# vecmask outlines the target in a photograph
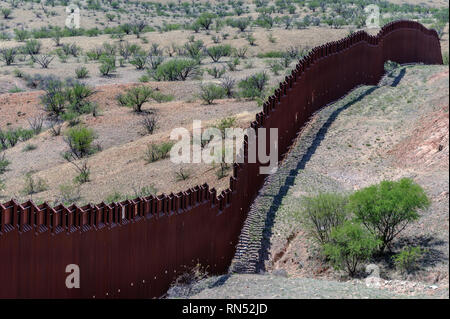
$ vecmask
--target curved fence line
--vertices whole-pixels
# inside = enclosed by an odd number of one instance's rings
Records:
[[[35,205],[31,200],[20,204],[13,199],[0,205],[0,298],[145,298],[162,296],[175,278],[187,268],[199,263],[211,274],[225,273],[234,255],[240,232],[250,206],[264,181],[265,175],[258,174],[261,163],[244,163],[234,165],[229,188],[218,194],[206,184],[175,194],[143,197],[116,203],[68,207],[61,205],[54,207],[47,204]],[[286,153],[302,126],[315,111],[342,96],[359,84],[376,85],[384,73],[384,62],[390,60],[400,63],[412,63],[443,64],[438,34],[413,21],[397,21],[384,26],[376,37],[360,31],[340,40],[316,47],[297,64],[295,68],[263,106],[263,111],[257,114],[251,128],[278,128],[278,151],[280,156]],[[66,267],[71,264],[78,265],[80,272],[80,288],[68,289],[66,285]],[[247,138],[241,151],[247,156],[248,144]]]

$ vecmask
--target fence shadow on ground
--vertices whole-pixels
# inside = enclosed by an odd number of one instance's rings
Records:
[[[306,165],[314,154],[320,145],[332,123],[336,120],[340,113],[372,93],[379,87],[374,86],[367,89],[354,99],[334,111],[316,133],[312,142],[305,153],[298,162],[296,167],[290,171],[283,184],[279,189],[278,193],[273,197],[272,204],[268,210],[265,224],[263,232],[264,236],[262,240],[261,248],[259,252],[259,258],[256,267],[256,272],[258,273],[265,272],[265,261],[269,260],[270,240],[272,232],[273,223],[276,211],[279,209],[283,199],[287,194],[289,190],[294,184],[297,175],[300,170],[304,169]]]

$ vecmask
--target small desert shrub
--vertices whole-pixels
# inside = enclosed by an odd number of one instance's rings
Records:
[[[88,162],[85,160],[80,163],[79,164],[73,161],[74,162],[71,162],[75,167],[77,170],[79,174],[74,178],[74,182],[77,184],[82,184],[90,181],[90,173],[91,173],[89,165],[88,167]]]
[[[344,223],[347,218],[348,214],[346,207],[348,200],[346,196],[338,194],[324,193],[325,194],[320,194],[314,197],[305,197],[303,208],[300,212],[299,216],[309,235],[315,240],[321,244],[329,242],[332,229],[337,227]]]
[[[391,72],[400,66],[398,63],[390,60],[389,60],[384,63],[384,69],[386,73],[390,73]]]
[[[44,110],[48,113],[49,117],[53,117],[58,118],[65,112],[67,101],[66,94],[64,86],[62,82],[57,80],[51,80],[44,89],[45,93],[41,98],[41,102],[44,106]]]
[[[26,39],[30,37],[30,33],[26,30],[20,29],[14,29],[15,37],[18,41],[22,42],[26,40]]]
[[[17,68],[13,70],[14,76],[18,78],[23,78],[25,74],[24,71],[21,70]]]
[[[1,12],[4,18],[5,19],[9,19],[11,14],[12,14],[12,9],[8,8],[1,8]]]
[[[152,95],[152,99],[159,103],[169,102],[173,100],[174,98],[174,96],[169,94],[164,94],[158,91],[154,91]]]
[[[113,56],[104,56],[100,59],[101,61],[101,63],[99,67],[99,71],[102,76],[109,76],[116,70],[116,66],[115,57]]]
[[[256,44],[256,39],[252,34],[248,34],[246,38],[249,43],[251,46],[255,46]]]
[[[92,104],[86,99],[94,94],[94,90],[88,86],[84,84],[80,83],[73,83],[72,85],[66,88],[66,98],[68,102],[68,110],[73,113],[77,116],[83,114],[90,113],[92,110]]]
[[[161,65],[164,61],[164,57],[160,55],[149,54],[146,59],[147,59],[147,63],[149,64],[151,70],[153,71],[157,69],[159,65]]]
[[[85,157],[93,153],[95,150],[92,144],[95,138],[95,134],[93,130],[89,128],[82,126],[76,126],[68,129],[65,133],[65,141],[69,147],[69,153],[78,159]]]
[[[159,65],[153,74],[153,77],[158,81],[184,81],[188,78],[199,74],[199,69],[198,62],[194,60],[190,59],[182,59],[176,58],[163,63]]]
[[[231,99],[234,95],[235,80],[233,78],[226,76],[221,81],[221,86],[224,88],[226,96]]]
[[[226,63],[230,72],[231,70],[232,72],[237,70],[237,66],[241,63],[240,62],[239,58],[235,58],[230,61],[227,61]]]
[[[22,194],[27,195],[31,195],[42,192],[48,189],[48,188],[47,184],[45,180],[39,177],[37,179],[33,178],[32,174],[31,173],[27,173],[25,177],[24,186],[22,190]]]
[[[262,96],[269,80],[269,76],[264,72],[261,72],[248,77],[246,79],[242,80],[238,83],[238,87],[240,88],[240,92],[241,96],[245,98],[254,99]]]
[[[81,47],[78,46],[74,43],[70,44],[64,44],[62,45],[62,49],[66,55],[72,55],[73,57],[77,57],[80,55],[81,51]]]
[[[10,161],[6,159],[5,155],[4,153],[0,153],[0,174],[4,174],[6,172],[7,168],[7,167],[10,163]]]
[[[4,61],[6,65],[10,65],[13,63],[18,52],[19,51],[15,48],[7,48],[3,49],[0,49],[0,60]]]
[[[183,47],[178,49],[178,55],[185,55],[196,61],[199,63],[203,55],[203,51],[204,45],[203,41],[199,40],[195,41],[191,42],[185,43]]]
[[[146,150],[144,154],[144,159],[147,163],[151,163],[156,161],[160,159],[163,159],[167,157],[174,143],[172,142],[162,142],[164,143],[156,144],[152,143],[148,145]]]
[[[158,119],[156,115],[154,114],[147,114],[149,115],[145,115],[141,121],[141,125],[142,125],[144,129],[146,134],[153,134],[153,133],[157,127],[157,123]]]
[[[24,54],[28,54],[32,56],[38,54],[39,54],[41,47],[41,42],[38,42],[40,41],[33,39],[31,39],[27,41],[22,49],[22,51]]]
[[[404,178],[397,181],[383,181],[379,184],[370,186],[362,189],[356,192],[349,197],[349,208],[366,228],[382,242],[381,250],[382,252],[403,229],[410,223],[418,219],[419,215],[417,211],[428,207],[430,202],[422,188],[411,180],[412,179]]]
[[[45,54],[41,54],[43,55],[37,55],[33,56],[34,63],[35,62],[37,62],[41,67],[46,69],[53,60],[54,58],[54,56],[49,55]]]
[[[0,129],[0,150],[9,148],[10,147],[14,147],[18,142],[23,141],[29,140],[34,134],[35,133],[31,130],[24,129],[20,128],[16,128],[18,129],[9,129],[6,131],[4,131]]]
[[[33,144],[28,144],[21,150],[24,152],[32,151],[33,150],[37,149],[37,146]]]
[[[138,55],[134,55],[133,59],[130,60],[130,64],[134,65],[138,71],[144,69],[147,62],[147,58],[146,56],[141,54],[136,54]]]
[[[181,166],[179,170],[175,172],[175,175],[176,181],[183,181],[189,179],[191,175],[191,171],[182,167]]]
[[[31,128],[31,129],[36,135],[40,133],[42,130],[43,125],[45,120],[45,116],[42,114],[40,114],[36,116],[31,118],[28,118],[28,122]]]
[[[195,24],[201,27],[206,30],[209,30],[216,16],[215,14],[208,12],[204,12],[199,16],[195,22]]]
[[[152,96],[153,91],[150,87],[144,86],[139,86],[137,87],[133,87],[127,90],[125,93],[118,96],[118,101],[122,106],[132,107],[135,112],[142,112],[142,108],[143,104],[149,101]]]
[[[444,52],[443,55],[443,64],[445,65],[449,65],[449,52]]]
[[[206,52],[209,57],[214,61],[212,62],[217,62],[221,59],[219,58],[230,56],[232,51],[232,47],[229,45],[219,45],[211,47],[210,47],[206,49]]]
[[[87,78],[89,72],[86,67],[83,66],[81,67],[76,68],[75,72],[76,76],[76,78],[81,79]]]
[[[215,78],[221,78],[224,73],[225,75],[226,69],[224,67],[220,68],[218,68],[214,66],[214,67],[210,69],[206,69],[207,73],[209,74]]]
[[[329,242],[323,245],[323,250],[324,254],[331,262],[336,269],[345,269],[350,276],[354,276],[357,271],[359,266],[370,258],[379,246],[381,242],[374,237],[371,233],[366,231],[360,224],[348,221],[343,224],[331,230]]]
[[[200,86],[200,90],[199,97],[207,104],[213,104],[214,100],[223,98],[226,94],[225,89],[221,86],[211,83],[209,84],[205,84]]]
[[[419,267],[418,263],[426,251],[418,247],[405,247],[401,252],[393,256],[393,260],[396,267],[400,272],[405,273],[409,273],[413,271]]]
[[[80,186],[78,185],[66,184],[59,186],[59,190],[58,199],[57,201],[67,206],[72,204],[79,200],[81,197],[80,190]]]

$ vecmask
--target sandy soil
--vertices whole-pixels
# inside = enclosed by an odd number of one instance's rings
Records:
[[[95,142],[101,145],[102,151],[89,158],[91,169],[91,182],[81,185],[82,202],[99,202],[115,191],[128,195],[136,188],[152,185],[160,192],[177,192],[206,182],[220,190],[228,187],[228,178],[218,179],[215,174],[217,168],[206,164],[190,164],[183,167],[191,173],[191,177],[185,181],[176,181],[175,172],[180,168],[167,160],[161,160],[147,165],[142,157],[148,143],[168,140],[172,129],[178,127],[192,128],[192,120],[201,120],[203,127],[214,125],[218,119],[234,115],[238,121],[238,126],[247,127],[260,109],[254,102],[232,100],[220,100],[212,105],[205,105],[199,101],[189,102],[178,101],[163,103],[146,103],[143,109],[155,111],[159,118],[157,131],[152,135],[142,136],[141,116],[134,113],[129,109],[118,106],[115,97],[130,85],[108,85],[95,88],[97,92],[91,100],[101,105],[101,115],[95,118],[91,115],[83,116],[82,121],[96,132],[97,138]],[[23,176],[32,170],[34,176],[44,178],[50,189],[34,196],[35,200],[57,200],[60,185],[67,184],[77,175],[73,167],[62,158],[60,154],[68,148],[62,136],[55,137],[46,131],[26,142],[22,142],[4,152],[6,157],[11,163],[3,176],[6,181],[6,190],[1,193],[3,199],[12,197],[25,199],[21,192],[24,186]],[[13,123],[18,126],[24,126],[28,118],[40,113],[39,96],[41,92],[0,95],[2,103],[2,123]],[[176,84],[156,82],[149,85],[166,94]],[[28,144],[37,145],[35,150],[24,152],[24,147]],[[17,105],[21,106],[18,110]]]

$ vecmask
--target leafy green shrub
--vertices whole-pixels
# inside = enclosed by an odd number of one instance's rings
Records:
[[[209,57],[214,61],[212,62],[217,62],[223,57],[230,56],[232,51],[232,47],[229,45],[216,45],[218,46],[213,46],[206,49],[206,52]]]
[[[13,11],[9,8],[2,8],[1,10],[2,16],[3,14],[4,19],[9,19],[12,12]]]
[[[200,73],[198,63],[197,61],[190,59],[184,59],[176,58],[163,63],[159,65],[153,74],[153,77],[158,81],[184,81],[188,78]]]
[[[15,37],[19,42],[23,42],[24,41],[28,38],[30,37],[30,35],[28,31],[21,29],[14,29]]]
[[[78,159],[85,157],[93,153],[94,151],[92,144],[95,138],[95,135],[93,130],[89,128],[79,125],[81,126],[76,126],[68,129],[65,133],[65,141],[69,147],[69,151],[71,155],[73,155]]]
[[[224,67],[220,68],[220,69],[214,66],[214,67],[210,69],[206,69],[207,73],[214,77],[215,78],[220,78],[224,73],[225,75],[226,69]]]
[[[349,197],[349,207],[361,223],[382,242],[381,250],[382,252],[403,229],[410,223],[420,218],[416,210],[426,208],[430,205],[430,201],[422,188],[411,180],[412,179],[404,178],[397,181],[383,181],[379,184],[370,186],[362,189],[356,192]]]
[[[31,40],[26,41],[25,45],[22,50],[24,54],[34,55],[39,53],[41,48],[41,44],[38,40],[34,39],[29,39]]]
[[[19,51],[15,48],[7,48],[3,49],[0,49],[0,60],[4,61],[6,65],[10,65],[13,63],[18,52]]]
[[[269,76],[264,72],[260,72],[240,81],[238,85],[241,91],[240,92],[241,96],[245,98],[254,99],[262,96],[269,80]]]
[[[150,87],[144,86],[137,86],[139,87],[134,87],[127,89],[126,93],[118,96],[118,101],[122,106],[132,107],[135,112],[142,112],[142,108],[143,104],[149,101],[152,96],[153,91]]]
[[[203,12],[198,18],[195,23],[206,30],[209,30],[211,25],[212,24],[214,19],[216,16],[215,14],[208,12]]]
[[[171,149],[174,144],[173,142],[162,142],[164,143],[156,144],[152,143],[148,145],[146,150],[144,154],[144,159],[147,163],[151,163],[156,161],[160,159],[163,159],[167,157]]]
[[[409,273],[413,271],[418,268],[419,261],[422,257],[426,251],[418,247],[405,247],[401,252],[393,256],[393,260],[396,267],[400,272],[405,273]]]
[[[340,194],[325,193],[312,197],[305,197],[303,208],[299,216],[309,235],[314,239],[321,244],[324,244],[330,241],[330,237],[332,229],[342,225],[346,220],[348,216],[348,212],[346,206],[348,202],[348,198]]]
[[[92,104],[86,99],[95,93],[89,86],[79,83],[75,83],[71,86],[66,89],[66,97],[69,104],[68,109],[77,115],[91,112],[92,108]]]
[[[41,102],[44,106],[44,110],[48,113],[49,117],[53,117],[58,118],[65,112],[66,105],[67,103],[66,94],[63,83],[57,80],[50,80],[47,85],[44,89],[45,93],[41,98]]]
[[[100,59],[101,63],[99,67],[99,72],[100,72],[102,76],[108,76],[112,74],[116,69],[116,64],[115,57],[113,56],[102,56]]]
[[[246,38],[249,43],[251,46],[255,46],[256,44],[256,39],[252,34],[248,34]]]
[[[135,54],[132,60],[130,60],[130,64],[134,65],[136,68],[136,69],[140,70],[144,69],[145,66],[147,62],[147,58],[146,56],[141,54],[137,54],[136,56]]]
[[[75,73],[77,78],[79,79],[83,79],[88,77],[88,74],[89,72],[86,67],[83,66],[81,67],[76,68]]]
[[[186,43],[183,47],[184,52],[178,52],[184,55],[186,55],[192,59],[198,61],[198,63],[199,63],[203,55],[202,48],[203,50],[204,46],[203,41],[200,40],[194,41]]]
[[[372,234],[368,232],[359,224],[348,221],[343,224],[331,230],[329,242],[323,245],[323,251],[325,255],[336,269],[345,269],[350,276],[354,276],[358,269],[358,266],[369,259],[380,245],[380,241],[375,238]]]
[[[28,130],[26,129],[18,128],[16,129],[9,129],[6,131],[4,131],[0,129],[0,150],[6,149],[10,147],[14,147],[19,141],[24,141],[28,140],[34,135],[34,131],[32,129]]]
[[[232,21],[231,26],[237,28],[242,32],[244,32],[246,28],[250,25],[251,21],[251,19],[249,18],[240,18]]]
[[[211,83],[208,84],[200,85],[200,90],[199,97],[207,104],[213,104],[214,100],[223,98],[226,94],[225,89],[221,86]]]
[[[154,91],[152,95],[152,97],[156,102],[160,103],[169,102],[173,100],[174,100],[174,96],[169,94],[164,94],[158,91]]]

